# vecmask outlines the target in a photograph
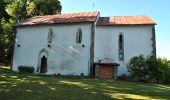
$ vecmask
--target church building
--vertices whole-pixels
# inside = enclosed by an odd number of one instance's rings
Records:
[[[27,66],[34,67],[34,73],[54,74],[69,75],[86,75],[84,76],[93,75],[97,75],[97,67],[101,65],[106,67],[112,64],[117,66],[116,71],[117,75],[128,74],[128,70],[126,65],[132,57],[142,54],[146,56],[156,56],[155,24],[156,24],[152,19],[147,16],[121,16],[101,17],[99,12],[82,12],[80,13],[74,13],[60,14],[41,16],[36,16],[19,23],[15,24],[15,42],[13,59],[12,66],[12,70],[17,71],[19,66]],[[109,73],[110,69],[101,69],[103,73]]]

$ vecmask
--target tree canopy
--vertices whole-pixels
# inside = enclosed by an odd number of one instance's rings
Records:
[[[57,13],[61,13],[61,10],[62,8],[59,1],[57,0],[33,0],[32,2],[31,0],[29,7],[28,5],[27,11],[29,15],[29,16],[42,15],[52,15]]]
[[[50,15],[58,13],[61,13],[62,5],[61,7],[60,1],[56,0],[14,0],[13,2],[8,5],[7,6],[7,11],[10,16],[12,16],[13,20],[17,21],[18,22],[26,19],[33,16],[46,15]]]
[[[34,16],[45,15],[51,15],[59,13],[61,13],[62,8],[61,4],[59,0],[0,0],[0,63],[5,63],[9,64],[11,59],[12,50],[14,38],[14,31],[13,27],[15,23],[22,21],[26,19]]]

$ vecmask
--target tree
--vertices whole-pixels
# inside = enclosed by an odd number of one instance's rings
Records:
[[[10,61],[12,52],[11,50],[12,44],[13,36],[12,32],[13,34],[13,26],[8,21],[4,21],[6,20],[4,19],[1,20],[2,30],[0,36],[0,62],[2,62],[8,64]]]
[[[10,16],[8,15],[5,9],[5,8],[7,4],[7,3],[2,0],[0,2],[0,21],[2,18],[9,19]]]
[[[2,27],[1,22],[2,18],[9,19],[9,15],[7,13],[5,9],[6,3],[2,0],[0,2],[0,34],[2,33],[2,29],[1,25]]]
[[[26,8],[28,5],[27,4],[28,0],[15,0],[8,5],[7,6],[7,11],[8,13],[11,17],[12,21],[14,21],[14,23],[17,22],[24,20],[27,18],[28,18],[27,15]]]
[[[46,15],[50,15],[58,13],[62,13],[61,12],[62,7],[61,6],[60,1],[56,0],[15,0],[7,6],[7,10],[8,14],[12,17],[13,21],[18,22],[22,21],[33,16]]]
[[[56,0],[34,0],[30,2],[28,7],[27,8],[27,12],[29,16],[46,15],[52,15],[57,13],[61,13],[62,5],[61,7],[60,1]]]
[[[2,62],[6,63],[7,62],[6,58],[7,58],[8,47],[9,39],[7,34],[5,33],[4,29],[5,23],[3,23],[9,21],[10,16],[8,15],[5,8],[7,4],[8,3],[2,0],[0,2],[0,62]],[[7,30],[9,30],[9,26],[8,29]],[[7,31],[6,32],[9,33]]]
[[[0,62],[7,63],[9,64],[10,63],[10,59],[12,54],[12,49],[13,45],[14,37],[13,27],[15,23],[22,21],[26,19],[34,16],[45,15],[50,15],[58,13],[61,13],[62,5],[61,7],[60,1],[56,0],[0,0]]]

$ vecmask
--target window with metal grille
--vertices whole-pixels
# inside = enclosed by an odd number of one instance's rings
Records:
[[[119,60],[123,61],[124,59],[124,37],[121,33],[119,36],[119,38],[118,42],[119,40],[118,44],[119,48],[118,46],[119,50],[118,53],[119,51]]]
[[[52,43],[53,33],[53,31],[51,27],[48,31],[48,43]]]
[[[80,27],[78,30],[77,28],[76,37],[76,43],[81,43],[82,41],[82,29]]]

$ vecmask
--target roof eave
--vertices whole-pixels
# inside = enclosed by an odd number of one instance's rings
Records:
[[[14,27],[22,27],[31,26],[35,26],[48,25],[60,25],[58,24],[62,25],[67,24],[67,25],[72,24],[81,24],[85,23],[86,24],[87,23],[92,24],[96,21],[85,21],[83,22],[75,22],[61,23],[47,23],[35,24],[31,24],[19,25],[15,24]]]
[[[101,24],[96,26],[129,26],[142,25],[158,25],[155,23],[151,24],[104,24],[103,25]]]

